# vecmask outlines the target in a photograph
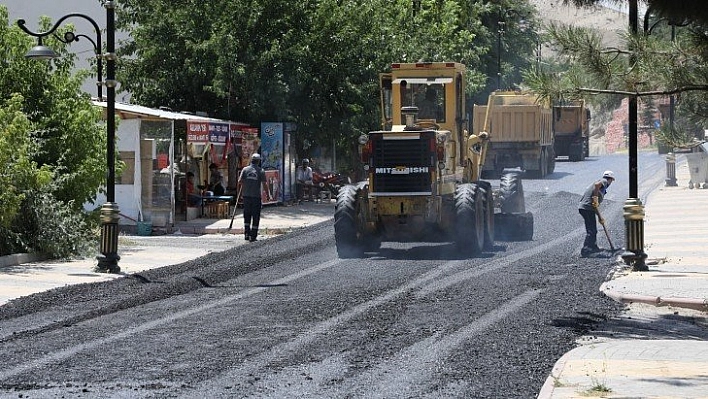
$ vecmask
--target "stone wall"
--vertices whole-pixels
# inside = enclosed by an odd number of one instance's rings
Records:
[[[628,99],[623,99],[620,107],[613,111],[612,118],[606,127],[604,139],[606,153],[613,153],[618,151],[627,149],[629,119],[628,104]],[[653,133],[652,121],[642,121],[643,109],[646,105],[640,102],[639,106],[638,131],[637,145],[639,149],[649,147],[654,144],[654,140],[650,133]]]

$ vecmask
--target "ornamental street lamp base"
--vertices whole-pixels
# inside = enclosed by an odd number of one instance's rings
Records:
[[[100,255],[97,256],[98,263],[96,269],[97,272],[108,273],[120,273],[120,268],[117,264],[121,257],[117,254],[118,246],[118,231],[119,209],[118,204],[107,202],[102,206],[100,219],[101,221]]]
[[[644,208],[640,199],[636,198],[628,198],[623,208],[623,214],[625,222],[626,249],[621,256],[627,265],[632,266],[634,271],[647,271],[649,270],[645,263],[647,255],[643,250],[644,246]]]
[[[646,253],[642,252],[637,253],[629,251],[626,251],[620,254],[626,265],[631,266],[633,271],[649,271],[649,269],[645,262],[648,256]]]
[[[95,271],[101,273],[111,273],[116,274],[120,273],[121,269],[118,265],[118,261],[120,260],[120,256],[116,254],[111,256],[98,255],[96,258],[98,261]]]

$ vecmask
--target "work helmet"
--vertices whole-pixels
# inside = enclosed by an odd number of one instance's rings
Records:
[[[309,164],[309,159],[306,158],[302,160],[302,163],[305,164]]]
[[[615,177],[614,172],[610,171],[611,170],[606,170],[603,174],[602,178],[610,178],[614,180],[615,180]]]
[[[253,155],[252,153],[251,160],[253,162],[259,162],[261,161],[261,157],[260,154],[256,153],[254,153]]]

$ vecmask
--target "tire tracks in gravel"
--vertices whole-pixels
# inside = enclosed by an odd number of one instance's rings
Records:
[[[466,261],[462,260],[448,261],[413,280],[394,289],[388,291],[372,299],[336,316],[321,322],[291,340],[275,346],[268,351],[250,358],[238,369],[232,370],[215,379],[206,381],[188,391],[175,392],[182,398],[190,398],[200,392],[207,392],[214,387],[232,387],[235,381],[246,381],[252,376],[263,370],[264,366],[302,350],[334,329],[372,309],[414,291],[420,297],[468,279],[495,271],[519,260],[539,253],[574,239],[585,232],[583,227],[549,242],[502,257],[474,270],[467,269],[442,278],[442,276],[452,270],[459,268]],[[480,329],[487,328],[500,319],[507,316],[540,294],[542,290],[534,290],[525,292],[502,305],[498,310],[488,313],[469,325],[445,338],[438,339],[434,346],[445,352],[462,342],[465,337],[479,333]],[[429,361],[432,355],[426,352],[422,354],[425,359],[413,359],[403,356],[406,363],[414,364],[418,361]],[[414,347],[410,353],[417,353]],[[423,342],[415,345],[427,345]]]
[[[439,278],[464,264],[464,260],[448,261],[411,281],[374,298],[334,317],[319,323],[294,339],[274,347],[269,351],[252,358],[241,367],[217,379],[208,382],[209,387],[215,384],[231,385],[234,380],[239,381],[276,359],[300,350],[326,334],[331,330],[376,307],[415,290],[420,290],[425,293],[444,288],[463,279],[469,279],[482,274],[492,272],[526,257],[531,256],[572,239],[583,230],[577,228],[573,233],[513,254],[504,256],[477,269],[461,271],[453,274],[454,277]],[[88,341],[0,371],[0,380],[4,380],[42,366],[62,361],[84,351],[93,350],[103,345],[109,344],[190,316],[258,294],[268,289],[268,285],[285,284],[346,262],[337,258],[313,266],[298,272],[274,280],[264,286],[251,288],[215,301],[192,308],[120,331],[109,337]],[[68,320],[59,321],[37,329],[28,330],[12,335],[13,339],[63,327],[67,325],[84,321],[121,310],[116,309],[96,315],[92,313],[76,316]],[[292,250],[299,252],[302,248]],[[204,286],[197,283],[200,288]]]
[[[35,294],[0,308],[0,344],[5,343],[64,328],[75,324],[151,303],[186,294],[230,280],[244,274],[272,266],[284,258],[292,258],[319,250],[323,241],[305,242],[292,233],[257,243],[258,247],[251,246],[246,255],[237,247],[221,252],[212,253],[184,263],[145,271],[109,281],[67,286]],[[285,241],[286,250],[273,251],[274,244]],[[330,227],[327,221],[314,226],[324,229]],[[103,293],[97,297],[96,291]],[[334,242],[333,236],[329,241]]]

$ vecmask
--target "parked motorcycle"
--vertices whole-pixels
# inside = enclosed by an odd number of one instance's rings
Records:
[[[345,185],[351,183],[351,179],[347,176],[341,173],[327,172],[323,173],[319,171],[313,171],[313,184],[318,187],[320,191],[329,191],[333,197],[336,197],[338,193],[340,188]]]

